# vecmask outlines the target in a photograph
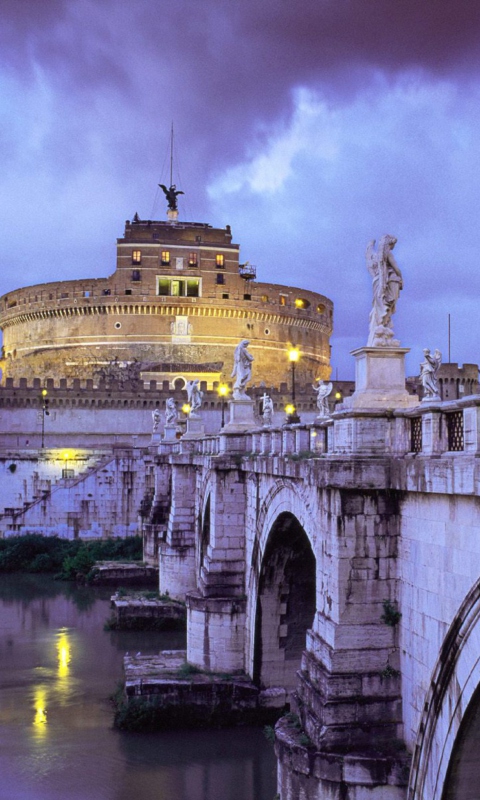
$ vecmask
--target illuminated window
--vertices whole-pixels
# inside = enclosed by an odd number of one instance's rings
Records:
[[[324,305],[321,303],[317,305],[317,312],[320,314],[324,314],[326,309],[325,310],[325,305]]]
[[[194,252],[189,253],[189,258],[188,263],[190,267],[197,267],[198,265],[198,254]]]
[[[309,301],[303,298],[296,298],[295,301],[295,307],[299,309],[307,309],[310,305]]]
[[[268,295],[265,294],[261,296],[261,301],[264,302],[268,302]]]
[[[160,278],[158,282],[158,295],[162,296],[166,296],[170,295],[170,280],[165,278]]]
[[[199,283],[200,283],[198,279],[194,279],[192,280],[190,279],[186,281],[187,292],[186,293],[188,297],[199,297]]]
[[[224,268],[225,265],[224,256],[223,254],[217,254],[216,257],[216,267],[219,268]]]
[[[286,304],[287,297],[285,295],[281,294],[279,297],[279,302],[281,306],[285,306]]]
[[[162,251],[161,258],[161,264],[164,265],[170,265],[170,252],[168,251]]]
[[[225,282],[225,276],[222,274],[217,274],[216,277],[216,283],[219,284],[224,284]]]
[[[192,279],[182,280],[174,279],[166,277],[157,277],[157,294],[160,296],[183,297],[200,297],[201,281],[202,280],[193,278]]]
[[[140,264],[141,262],[141,251],[139,250],[134,250],[132,253],[132,264]]]

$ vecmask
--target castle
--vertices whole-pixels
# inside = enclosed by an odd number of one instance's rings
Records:
[[[125,224],[124,236],[117,240],[117,270],[109,278],[60,281],[18,289],[0,298],[0,327],[5,335],[1,365],[4,380],[37,377],[56,380],[89,379],[98,384],[114,363],[120,376],[140,372],[144,382],[168,383],[170,390],[180,378],[180,386],[193,377],[206,382],[206,389],[230,378],[234,349],[241,339],[247,338],[256,361],[255,374],[277,387],[287,379],[289,365],[285,354],[288,346],[297,346],[303,352],[298,374],[299,383],[329,376],[329,338],[332,332],[333,304],[328,298],[315,292],[256,281],[256,268],[239,262],[239,245],[233,243],[229,225],[224,229],[201,223],[140,220],[137,215]]]

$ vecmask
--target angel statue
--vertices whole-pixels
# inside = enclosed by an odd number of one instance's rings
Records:
[[[166,425],[175,425],[177,421],[178,415],[177,407],[176,406],[176,402],[174,398],[171,397],[166,400],[165,419]]]
[[[191,418],[200,417],[199,411],[202,405],[203,393],[200,389],[199,384],[200,382],[198,378],[191,381],[187,381],[186,386],[188,401],[190,407],[190,411],[189,415]]]
[[[185,193],[182,191],[176,190],[176,185],[172,184],[168,189],[164,184],[159,184],[159,186],[163,191],[166,197],[168,204],[168,209],[172,211],[178,211],[177,199],[178,195]]]
[[[397,241],[395,237],[385,234],[380,240],[376,252],[374,239],[368,244],[366,254],[367,268],[373,278],[373,301],[369,319],[369,334],[367,346],[398,346],[399,342],[393,339],[392,319],[403,284],[402,275],[393,255],[392,251]]]
[[[330,416],[330,411],[328,402],[328,398],[332,391],[333,386],[331,382],[327,383],[323,380],[319,380],[318,386],[312,385],[313,388],[317,395],[316,401],[319,412],[316,418],[322,418]]]
[[[261,399],[262,401],[262,409],[263,427],[267,427],[271,426],[273,417],[274,410],[272,398],[268,395],[265,392]]]
[[[245,388],[250,379],[251,381],[253,356],[248,352],[247,348],[249,344],[249,340],[244,339],[237,346],[234,352],[234,364],[231,376],[236,378],[233,388],[233,396],[234,400],[243,399],[247,399]]]
[[[423,349],[425,359],[420,366],[420,379],[422,383],[424,394],[422,402],[425,400],[440,399],[437,375],[442,359],[440,351],[437,348],[432,356],[429,349]]]

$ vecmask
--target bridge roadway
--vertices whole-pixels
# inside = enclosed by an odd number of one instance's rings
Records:
[[[242,670],[266,687],[284,686],[301,725],[287,718],[277,725],[278,788],[281,800],[442,800],[456,798],[455,782],[463,767],[455,745],[466,729],[464,720],[480,705],[480,397],[473,396],[462,401],[421,405],[407,411],[343,411],[316,425],[260,430],[160,445],[156,464],[154,509],[167,509],[164,523],[148,526],[147,549],[153,550],[152,537],[158,536],[160,590],[188,601],[187,659],[198,667],[226,672]]]

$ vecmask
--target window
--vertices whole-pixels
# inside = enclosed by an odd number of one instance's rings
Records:
[[[132,289],[127,289],[129,288],[125,289],[125,295],[132,295]]]
[[[84,290],[83,295],[87,298],[91,296],[91,291],[89,290]]]
[[[137,282],[141,280],[141,274],[140,270],[135,269],[133,270],[132,271],[131,280]]]
[[[225,264],[224,255],[222,254],[217,254],[216,257],[216,267],[219,268],[224,268]]]
[[[140,264],[141,262],[141,251],[139,250],[134,250],[132,253],[132,264]]]
[[[261,297],[261,301],[265,303],[268,302],[268,295],[264,294]]]
[[[222,299],[229,299],[229,293],[223,293],[222,295]]]
[[[279,302],[281,306],[286,306],[286,302],[287,298],[286,295],[281,294],[279,297]]]
[[[189,297],[199,297],[199,279],[188,279],[186,282],[187,291],[186,294]]]
[[[168,279],[160,278],[158,284],[158,295],[162,296],[166,296],[170,295],[170,280]]]
[[[225,276],[222,274],[217,274],[216,277],[216,283],[221,285],[225,284]]]
[[[320,314],[324,314],[326,309],[325,306],[325,305],[320,303],[320,304],[317,305],[317,312]]]
[[[306,309],[310,306],[310,302],[307,300],[303,298],[296,298],[295,301],[295,307],[298,309]]]
[[[164,265],[170,265],[170,252],[168,251],[162,251],[161,258],[161,264]]]
[[[160,296],[183,297],[200,297],[201,280],[197,278],[193,278],[185,280],[176,279],[164,277],[158,277],[157,294]]]
[[[194,252],[190,252],[192,253],[189,253],[188,265],[191,267],[197,267],[198,265],[198,254]]]
[[[251,300],[251,294],[244,293],[246,294],[243,295],[243,299],[246,300]]]

